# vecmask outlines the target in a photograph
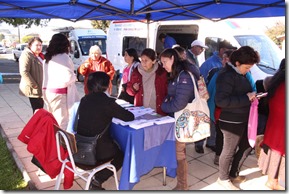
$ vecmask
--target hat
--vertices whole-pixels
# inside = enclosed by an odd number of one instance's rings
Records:
[[[194,40],[191,44],[191,47],[195,46],[199,46],[204,48],[207,49],[208,48],[202,41],[198,40]]]
[[[222,48],[230,49],[234,49],[234,50],[238,48],[233,46],[232,46],[230,42],[226,40],[224,40],[220,42],[219,45],[219,49]]]

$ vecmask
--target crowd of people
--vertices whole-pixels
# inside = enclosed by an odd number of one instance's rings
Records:
[[[201,40],[194,40],[189,49],[178,46],[173,38],[162,33],[158,38],[164,45],[164,50],[158,55],[152,48],[145,48],[139,56],[135,48],[129,48],[125,50],[124,59],[127,65],[123,70],[120,91],[117,98],[122,99],[136,106],[142,106],[151,108],[161,115],[174,117],[174,113],[183,109],[194,100],[194,85],[190,74],[192,74],[196,83],[202,75],[205,79],[209,94],[208,105],[210,110],[211,126],[210,130],[211,136],[195,143],[195,151],[200,154],[204,153],[204,145],[215,152],[214,164],[219,166],[219,175],[217,181],[225,190],[241,190],[233,183],[246,181],[246,177],[238,175],[246,158],[252,150],[248,142],[247,133],[250,107],[260,89],[256,88],[256,83],[262,88],[262,92],[268,92],[268,96],[261,99],[265,101],[261,105],[269,110],[266,119],[266,124],[258,135],[263,135],[264,140],[260,143],[261,151],[258,164],[263,173],[268,175],[267,186],[274,190],[284,190],[285,184],[285,59],[281,62],[280,67],[276,74],[259,83],[253,80],[249,69],[261,60],[258,52],[249,46],[244,46],[237,49],[226,40],[220,41],[218,49],[203,64],[199,64],[198,57],[207,47]],[[84,96],[80,97],[77,91],[75,83],[77,79],[74,72],[73,63],[69,56],[70,44],[65,35],[59,33],[52,36],[44,56],[42,52],[42,40],[37,37],[32,38],[19,60],[21,79],[19,89],[21,94],[29,98],[33,112],[44,107],[53,114],[59,126],[63,129],[67,129],[69,120],[74,113],[73,107],[77,102],[79,115],[76,132],[84,136],[93,137],[103,131],[112,121],[113,117],[128,121],[135,120],[134,115],[116,103],[115,98],[110,96],[112,91],[112,81],[115,71],[112,63],[102,55],[101,49],[95,45],[89,49],[89,58],[76,70],[84,76]],[[117,170],[121,168],[123,160],[123,153],[111,137],[108,130],[98,144],[97,153],[100,161],[112,160]],[[177,173],[177,184],[173,190],[188,190],[188,164],[186,158],[186,143],[176,141]],[[91,189],[102,189],[102,183],[112,176],[111,172],[104,170],[94,175],[94,183]]]

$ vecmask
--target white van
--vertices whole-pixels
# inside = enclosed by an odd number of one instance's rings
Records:
[[[89,50],[91,46],[96,45],[100,47],[103,56],[106,56],[106,41],[107,37],[105,32],[103,30],[99,29],[74,29],[69,31],[68,38],[70,42],[71,46],[70,56],[73,61],[76,74],[79,81],[83,81],[83,76],[78,73],[77,69],[89,56]]]
[[[139,55],[143,49],[147,47],[154,49],[159,54],[163,49],[162,43],[158,39],[159,33],[165,33],[173,37],[179,45],[186,49],[190,48],[190,44],[196,39],[203,41],[209,48],[199,56],[198,55],[199,64],[202,64],[207,58],[211,56],[214,51],[218,50],[218,43],[224,39],[230,41],[232,45],[238,47],[248,45],[252,47],[260,53],[262,62],[251,69],[252,75],[255,80],[262,79],[268,75],[272,75],[279,67],[282,57],[282,53],[278,46],[262,32],[252,31],[243,31],[245,30],[231,28],[228,21],[213,22],[206,20],[194,20],[170,21],[154,22],[148,25],[145,23],[125,20],[123,21],[112,21],[108,30],[107,47],[107,57],[118,71],[120,79],[125,63],[123,57],[125,49],[130,48],[134,48],[138,51]]]

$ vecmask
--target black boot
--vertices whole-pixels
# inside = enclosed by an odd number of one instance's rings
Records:
[[[102,183],[96,179],[94,178],[96,177],[93,177],[90,184],[89,189],[90,190],[104,190],[106,189],[102,188]]]

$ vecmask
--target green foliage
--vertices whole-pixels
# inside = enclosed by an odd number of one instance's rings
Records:
[[[275,26],[273,26],[269,28],[267,28],[266,32],[265,30],[266,35],[273,40],[276,44],[280,46],[282,43],[283,42],[279,39],[278,38],[279,35],[284,35],[285,33],[285,24],[279,21],[280,22],[276,22]]]
[[[91,23],[93,27],[94,28],[98,29],[102,29],[103,31],[107,32],[107,28],[109,27],[110,21],[108,20],[93,20]]]
[[[26,36],[22,37],[22,38],[21,42],[24,43],[28,43],[28,41],[32,38],[34,37],[32,36]]]
[[[30,28],[33,24],[37,26],[46,26],[47,24],[50,20],[51,19],[36,19],[20,18],[0,18],[0,22],[4,22],[11,25],[15,27],[22,25],[23,25],[27,28]]]
[[[12,156],[7,147],[6,144],[5,140],[3,139],[1,135],[0,136],[0,156],[1,154],[0,161],[0,188],[2,190],[23,190],[27,188],[27,182],[25,182],[21,173],[17,167]]]
[[[5,35],[4,34],[0,34],[0,40],[1,42],[4,38],[5,40]]]

